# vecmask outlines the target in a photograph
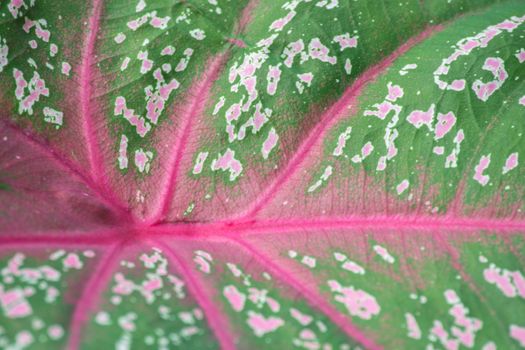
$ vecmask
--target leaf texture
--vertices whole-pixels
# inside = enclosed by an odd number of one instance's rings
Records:
[[[523,168],[525,113],[525,7],[524,1],[440,0],[394,2],[369,0],[93,0],[87,1],[3,0],[0,7],[0,348],[11,349],[173,349],[448,349],[517,349],[525,347],[525,239]]]

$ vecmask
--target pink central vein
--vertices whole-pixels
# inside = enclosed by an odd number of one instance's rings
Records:
[[[0,245],[7,245],[43,244],[74,245],[93,244],[102,246],[129,239],[133,239],[137,241],[149,239],[153,236],[174,236],[178,238],[199,239],[206,237],[221,237],[238,236],[254,234],[292,234],[296,232],[321,232],[331,229],[339,229],[349,230],[351,235],[353,229],[367,229],[379,232],[395,231],[397,230],[415,234],[425,232],[432,232],[436,230],[458,231],[464,233],[483,231],[504,236],[512,233],[525,232],[525,220],[515,220],[480,218],[456,218],[447,216],[435,217],[415,216],[411,217],[395,216],[351,216],[347,217],[302,218],[283,220],[269,220],[221,222],[211,223],[168,223],[146,227],[135,228],[128,226],[119,228],[101,229],[77,233],[59,231],[35,234],[31,234],[27,232],[14,232],[0,235]]]
[[[93,0],[93,7],[91,15],[89,19],[89,25],[87,38],[84,45],[80,70],[80,106],[81,110],[83,131],[87,146],[88,157],[93,179],[97,182],[101,181],[103,173],[102,164],[102,158],[95,134],[93,123],[92,110],[91,106],[92,90],[91,82],[94,76],[93,69],[93,59],[95,51],[95,46],[99,29],[102,12],[103,0]]]

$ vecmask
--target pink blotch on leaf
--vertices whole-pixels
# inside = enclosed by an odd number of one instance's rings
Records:
[[[518,154],[519,153],[515,152],[511,154],[510,154],[506,160],[505,164],[502,170],[502,174],[505,174],[514,169],[518,166]]]
[[[134,284],[130,281],[126,279],[122,273],[117,273],[114,278],[116,284],[112,289],[113,293],[121,295],[129,295],[133,292],[134,288]]]
[[[525,62],[525,49],[523,48],[515,55],[519,62],[520,63],[521,63]]]
[[[433,149],[433,153],[437,155],[442,155],[444,154],[444,150],[445,150],[443,146],[435,146]]]
[[[66,269],[71,269],[69,268],[76,269],[81,269],[83,266],[83,264],[79,257],[76,253],[70,253],[63,259],[63,264]]]
[[[437,122],[435,132],[435,139],[438,140],[444,137],[452,128],[455,124],[456,122],[456,118],[453,112],[447,112],[449,113],[445,114],[438,113],[437,120]]]
[[[386,99],[391,101],[394,102],[398,99],[404,96],[404,90],[398,85],[393,85],[390,81],[387,86],[388,88],[388,94],[386,98]]]
[[[356,289],[352,286],[348,287],[344,287],[334,280],[329,280],[328,284],[331,290],[335,294],[334,299],[345,306],[350,315],[358,317],[367,320],[371,319],[374,316],[379,314],[381,309],[374,296],[371,295],[362,290]]]
[[[29,33],[31,28],[35,25],[36,22],[25,17],[25,21],[23,27],[22,27],[25,32],[28,33]]]
[[[291,43],[285,48],[283,52],[283,56],[286,57],[284,61],[285,66],[286,66],[291,69],[295,56],[301,53],[304,49],[305,48],[304,43],[302,39],[298,39],[300,40]]]
[[[223,288],[223,294],[226,298],[234,310],[238,312],[242,311],[244,307],[246,299],[246,297],[243,293],[239,292],[237,288],[233,285],[229,285]]]
[[[388,101],[384,101],[384,102],[378,104],[374,104],[375,109],[377,110],[365,110],[364,115],[367,116],[375,116],[383,121],[391,111],[399,111],[399,106],[395,105]]]
[[[373,144],[369,141],[364,145],[363,146],[361,150],[361,154],[363,159],[367,157],[373,152],[374,148]]]
[[[280,81],[281,74],[281,70],[278,65],[276,66],[270,66],[269,69],[267,77],[268,84],[267,87],[267,92],[269,95],[273,95],[276,93],[279,81]]]
[[[241,173],[243,169],[242,165],[235,157],[235,152],[228,148],[222,156],[220,153],[218,158],[213,160],[210,168],[214,171],[218,170],[229,171],[230,175],[229,177],[230,181],[234,181]]]
[[[14,289],[4,292],[2,287],[0,285],[0,305],[3,310],[5,315],[10,318],[22,318],[28,316],[32,314],[32,309],[30,305],[27,301],[22,290],[18,289]]]
[[[477,181],[480,185],[485,186],[487,185],[490,179],[490,175],[485,175],[483,174],[484,172],[488,167],[490,163],[491,159],[491,154],[482,156],[478,164],[475,168],[475,174],[472,178]]]
[[[266,318],[261,314],[257,313],[253,311],[248,311],[248,318],[247,322],[250,327],[254,332],[257,337],[261,337],[268,333],[272,332],[284,325],[284,321],[280,318],[272,316]]]
[[[307,315],[302,313],[298,310],[294,308],[291,308],[290,311],[291,316],[298,321],[301,325],[306,326],[308,325],[312,322],[313,318],[313,317]]]
[[[400,195],[407,189],[408,189],[409,185],[409,181],[406,179],[404,179],[401,183],[397,185],[396,190],[397,194]]]
[[[337,58],[334,56],[329,56],[329,51],[328,47],[324,46],[321,42],[319,38],[316,38],[312,39],[308,47],[309,54],[311,58],[319,60],[323,62],[329,63],[333,65],[337,62]]]
[[[205,160],[206,160],[209,153],[207,152],[200,152],[197,157],[195,163],[192,173],[195,175],[197,175],[201,173],[202,171]]]
[[[413,125],[418,129],[425,125],[430,129],[428,130],[432,130],[432,122],[434,117],[435,111],[435,106],[433,103],[427,111],[417,110],[411,112],[407,118],[407,121]]]
[[[295,16],[297,14],[296,11],[291,11],[284,17],[276,20],[271,24],[269,29],[278,32],[282,30]]]
[[[69,76],[70,74],[71,69],[71,65],[67,62],[62,62],[61,69],[62,74]]]
[[[212,256],[208,253],[201,250],[197,250],[193,259],[193,260],[197,265],[199,270],[204,273],[209,274],[211,271],[211,265],[210,265],[213,260]]]
[[[133,109],[128,109],[126,103],[126,99],[121,96],[116,98],[115,102],[114,115],[116,116],[123,115],[125,119],[129,121],[131,125],[136,127],[136,131],[139,136],[143,137],[151,130],[151,125],[145,121],[145,119],[140,116],[135,114]]]
[[[334,37],[334,42],[339,43],[340,47],[341,52],[342,51],[348,48],[356,48],[358,43],[358,36],[350,37],[349,33],[345,33]]]
[[[519,295],[523,298],[525,298],[525,280],[522,274],[518,271],[513,272],[505,269],[498,268],[492,264],[489,268],[484,269],[483,274],[484,278],[488,283],[493,284],[507,297],[511,298],[515,297]]]
[[[407,336],[413,339],[421,339],[422,334],[418,324],[415,318],[412,314],[408,313],[405,313],[405,316],[408,332]]]
[[[128,138],[124,135],[122,135],[119,147],[119,153],[118,157],[119,169],[126,169],[128,166],[128,158],[127,154]]]
[[[510,328],[510,336],[520,343],[519,344],[523,347],[525,347],[525,327],[521,327],[516,325],[511,325]]]
[[[140,149],[135,151],[135,156],[134,161],[136,166],[139,170],[141,173],[145,171],[146,173],[149,172],[150,162],[153,157],[153,153],[149,151],[145,151],[142,149]]]
[[[275,147],[276,146],[279,139],[279,137],[275,130],[275,128],[272,128],[269,132],[267,137],[265,141],[263,143],[261,151],[264,159],[267,159],[270,153]]]
[[[508,77],[508,73],[506,71],[504,66],[504,62],[501,58],[497,57],[490,57],[486,59],[482,69],[490,72],[494,75],[494,80],[485,83],[479,79],[473,82],[472,88],[478,98],[482,101],[486,102],[493,93],[501,87]]]
[[[159,278],[154,278],[145,282],[144,282],[143,286],[144,290],[148,292],[152,292],[161,288],[162,286],[162,280]]]

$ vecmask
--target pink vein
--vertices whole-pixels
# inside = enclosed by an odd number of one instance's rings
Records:
[[[130,236],[124,234],[123,230],[115,229],[111,229],[109,230],[102,230],[77,233],[58,231],[51,233],[39,234],[23,232],[4,234],[0,235],[0,245],[4,248],[8,245],[24,245],[28,244],[32,245],[37,244],[50,244],[74,246],[97,245],[107,245],[126,238]]]
[[[253,217],[267,205],[270,203],[274,196],[298,170],[300,166],[310,154],[310,151],[329,129],[342,117],[346,116],[349,109],[355,102],[364,87],[379,76],[383,72],[399,57],[404,54],[414,46],[430,36],[435,32],[441,30],[442,26],[432,26],[415,37],[413,37],[386,58],[376,65],[370,68],[365,72],[345,91],[340,99],[323,113],[320,120],[302,144],[284,169],[277,178],[245,212],[240,217],[245,219]]]
[[[204,74],[204,78],[194,87],[195,93],[189,93],[194,96],[190,101],[190,111],[184,118],[182,125],[181,132],[176,139],[179,140],[175,145],[175,151],[172,159],[168,161],[169,176],[167,176],[167,183],[162,187],[166,189],[161,194],[161,200],[159,205],[150,219],[145,220],[147,224],[154,224],[164,219],[170,208],[171,202],[175,189],[178,173],[183,157],[184,146],[187,142],[193,125],[194,119],[202,113],[205,107],[206,102],[214,82],[217,80],[222,68],[225,64],[228,56],[226,52],[217,56],[212,60]],[[246,27],[251,19],[252,12],[259,2],[259,0],[250,0],[243,10],[235,31],[234,35],[239,35]]]
[[[80,344],[83,330],[89,319],[90,314],[98,298],[102,295],[104,287],[111,277],[112,270],[115,261],[118,257],[125,241],[122,241],[121,243],[110,246],[108,251],[101,259],[96,269],[92,272],[91,276],[85,285],[82,294],[77,302],[72,318],[69,333],[70,335],[68,341],[67,349],[78,349]]]
[[[415,216],[411,217],[395,216],[381,216],[359,217],[348,217],[318,218],[279,220],[264,220],[240,222],[190,223],[163,224],[134,229],[128,228],[102,229],[80,233],[62,232],[55,232],[40,234],[29,234],[25,232],[14,232],[0,234],[0,246],[34,244],[71,244],[108,245],[132,237],[137,241],[149,239],[151,235],[168,236],[175,236],[179,238],[198,239],[205,237],[224,237],[248,234],[291,234],[307,230],[314,231],[321,231],[329,229],[367,229],[379,231],[395,230],[412,231],[413,233],[439,230],[458,231],[462,233],[481,231],[488,231],[503,235],[518,232],[525,232],[525,220],[487,219]]]
[[[174,191],[180,166],[184,153],[184,147],[187,143],[195,120],[204,110],[206,99],[211,89],[213,84],[216,80],[226,59],[226,53],[213,58],[204,74],[204,79],[202,79],[191,89],[189,95],[191,95],[189,112],[183,118],[181,130],[175,138],[177,140],[174,147],[173,157],[167,161],[167,167],[169,170],[165,183],[161,185],[163,190],[160,194],[159,205],[154,209],[152,217],[146,220],[146,224],[152,224],[164,219],[170,209],[171,201]]]
[[[156,240],[158,241],[153,241],[165,252],[167,257],[179,268],[179,271],[187,283],[188,289],[204,312],[210,328],[216,337],[222,350],[232,350],[236,349],[235,343],[233,337],[226,329],[227,320],[222,315],[207,295],[203,292],[203,288],[198,281],[197,278],[192,275],[192,272],[181,258],[177,256],[173,249],[163,242]]]
[[[89,20],[88,35],[84,45],[80,70],[80,103],[84,135],[87,145],[88,156],[93,177],[95,181],[100,181],[103,175],[102,164],[102,159],[97,141],[94,132],[91,106],[92,88],[91,83],[94,76],[92,69],[93,65],[93,59],[95,51],[95,45],[99,28],[102,11],[103,0],[93,0],[93,9]]]
[[[95,182],[92,178],[87,176],[81,171],[68,159],[53,150],[51,146],[43,144],[39,141],[38,142],[34,135],[22,130],[17,126],[7,121],[1,121],[6,127],[22,136],[26,142],[36,148],[41,152],[49,157],[71,172],[74,176],[78,177],[83,184],[97,194],[101,201],[119,212],[129,214],[129,210],[110,193],[101,189],[98,183]]]
[[[338,326],[350,337],[370,350],[381,349],[382,347],[369,338],[359,329],[342,313],[336,309],[321,296],[316,292],[311,290],[306,287],[298,280],[293,277],[293,274],[287,272],[267,257],[261,253],[254,247],[245,241],[238,238],[231,239],[247,250],[266,268],[270,270],[270,274],[272,274],[282,281],[287,283],[293,288],[300,292],[309,302],[313,306],[317,308],[329,318],[332,322]]]
[[[239,231],[256,232],[283,232],[308,229],[315,230],[342,228],[350,229],[355,228],[367,228],[379,230],[417,230],[424,231],[440,229],[470,231],[479,230],[484,230],[497,231],[501,233],[519,230],[525,230],[525,220],[515,220],[495,219],[450,217],[410,216],[348,216],[350,217],[317,218],[278,220],[263,220],[250,223],[240,224],[232,224],[224,223],[225,227],[229,226],[233,228],[239,227]]]
[[[525,220],[486,219],[482,218],[452,218],[448,216],[434,217],[422,216],[349,216],[348,217],[304,218],[281,220],[255,220],[243,222],[190,223],[164,224],[153,226],[142,233],[143,235],[158,234],[174,235],[191,238],[207,236],[237,236],[245,234],[285,234],[295,232],[304,232],[304,230],[319,231],[330,229],[369,229],[379,231],[393,230],[422,231],[432,231],[440,229],[452,231],[471,232],[484,230],[504,234],[520,231],[525,231]]]

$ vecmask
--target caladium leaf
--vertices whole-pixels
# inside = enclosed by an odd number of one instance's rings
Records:
[[[174,348],[223,349],[282,348],[329,349],[517,349],[525,346],[524,169],[522,165],[525,106],[525,5],[524,1],[410,0],[398,4],[390,1],[293,0],[93,1],[3,0],[0,7],[0,349]]]

